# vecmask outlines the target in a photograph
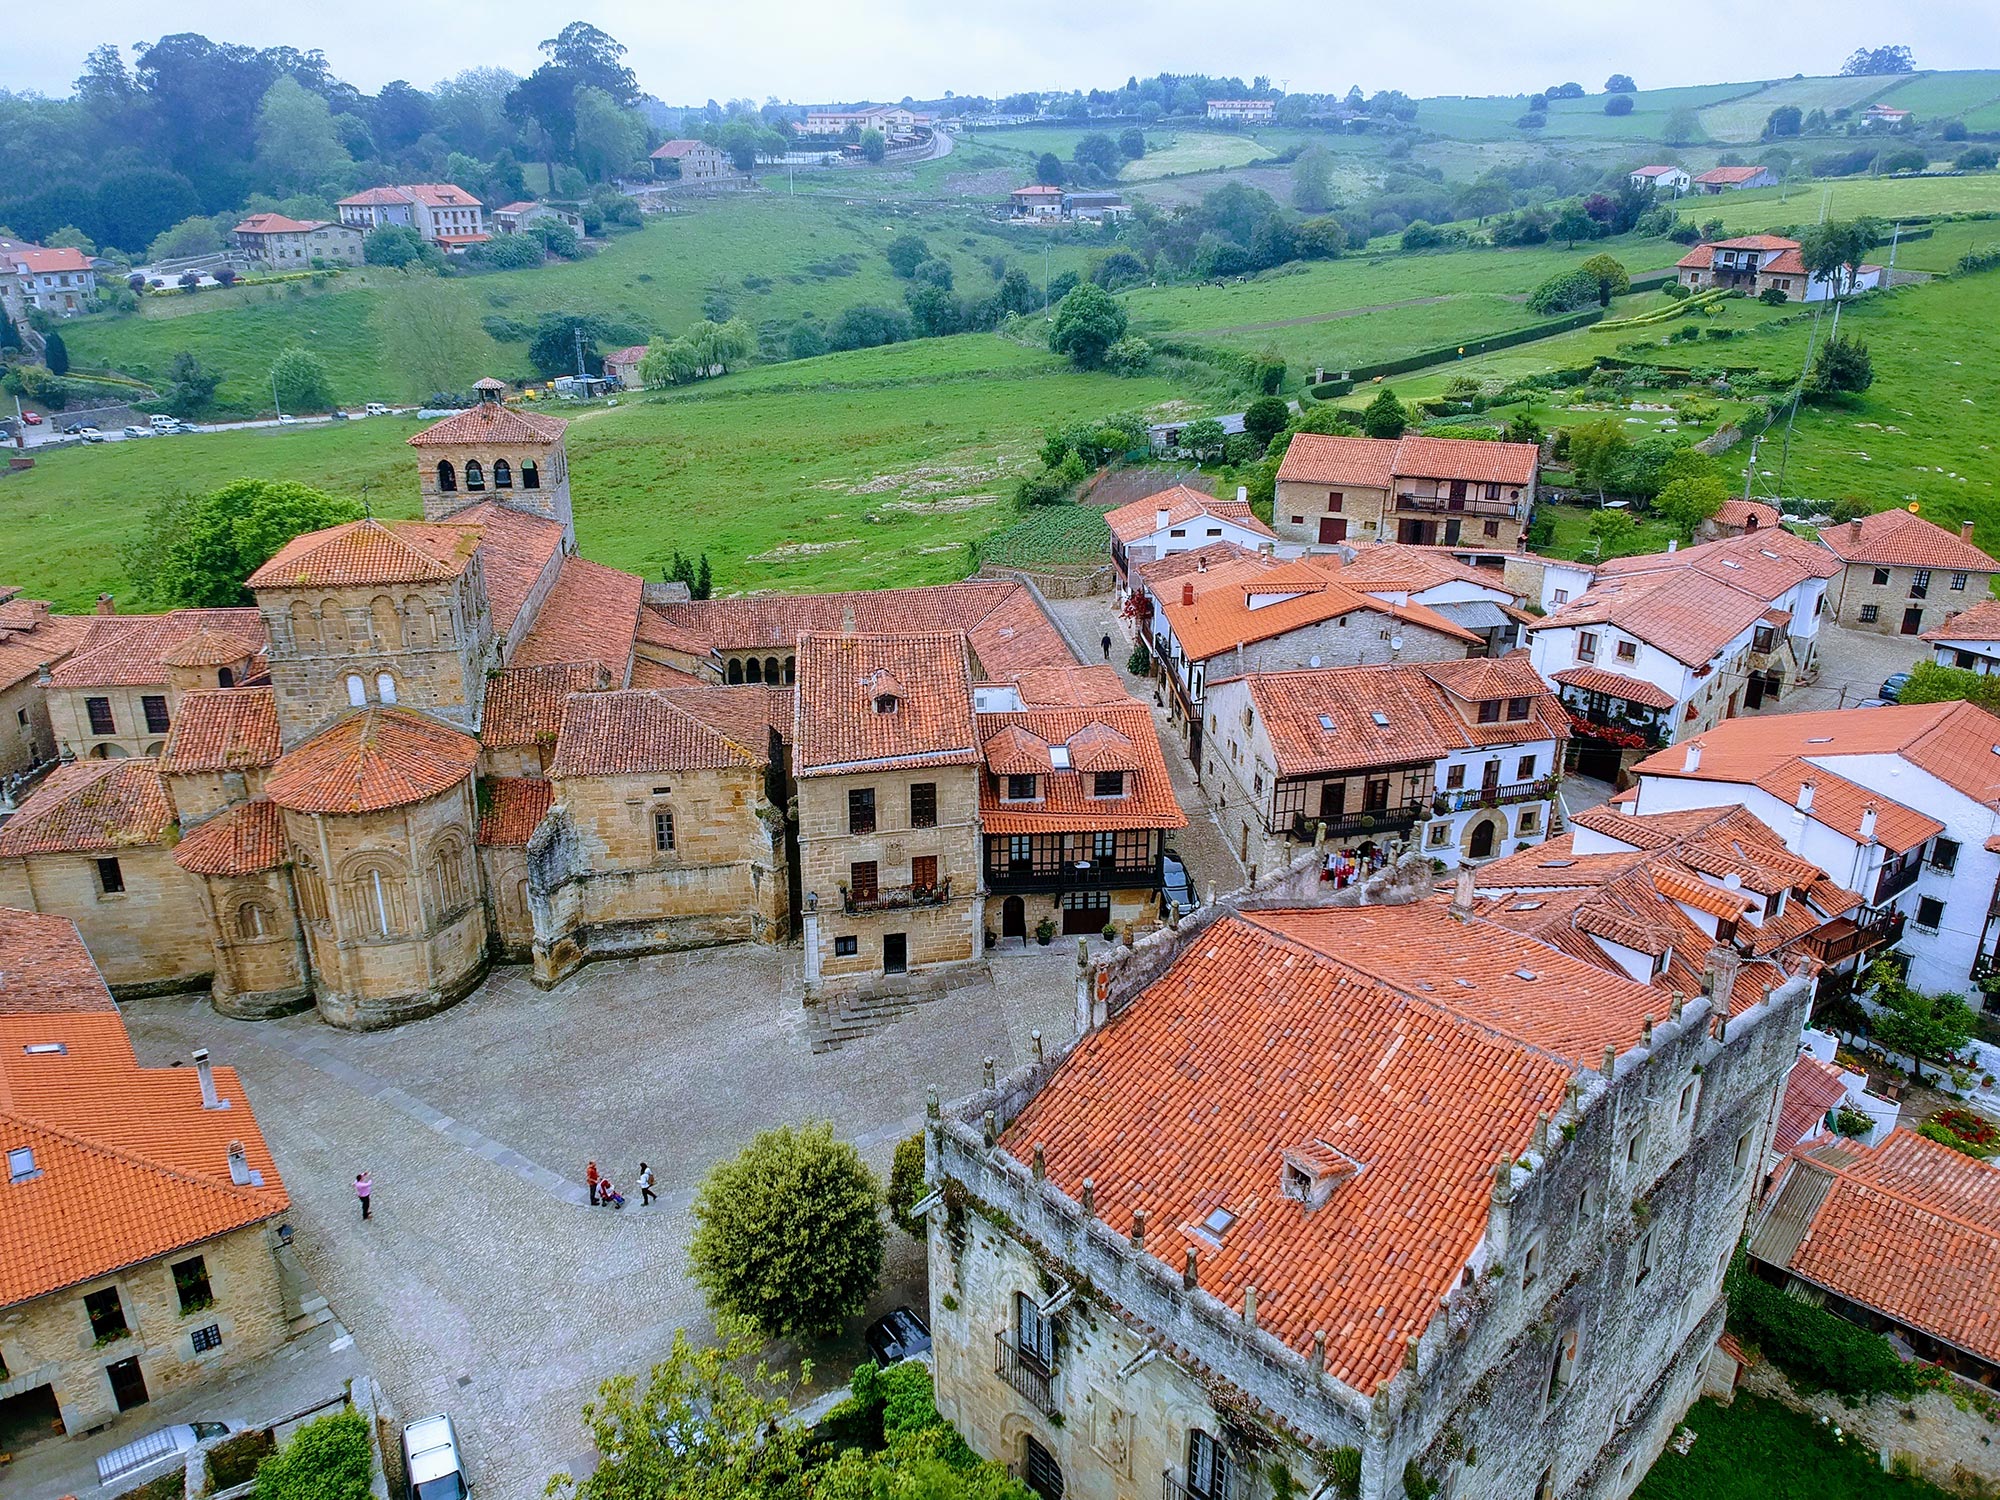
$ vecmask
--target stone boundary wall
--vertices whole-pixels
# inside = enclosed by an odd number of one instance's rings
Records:
[[[2000,1494],[2000,1424],[1976,1410],[1961,1410],[1945,1392],[1923,1392],[1912,1398],[1879,1396],[1858,1407],[1831,1393],[1808,1395],[1798,1392],[1774,1365],[1763,1361],[1743,1371],[1738,1388],[1776,1400],[1811,1417],[1822,1418],[1875,1449],[1885,1468],[1906,1464],[1931,1482],[1954,1493],[1976,1498]]]

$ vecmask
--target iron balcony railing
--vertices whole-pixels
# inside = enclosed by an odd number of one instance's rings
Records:
[[[1061,864],[1037,868],[1024,864],[987,868],[987,888],[994,892],[1055,891],[1085,888],[1137,888],[1158,886],[1161,879],[1161,867],[1157,861],[1138,865],[1119,865],[1108,860]]]
[[[843,909],[849,913],[865,913],[946,905],[950,899],[950,886],[948,880],[934,886],[879,887],[872,895],[857,896],[843,888]]]
[[[1057,1410],[1053,1395],[1053,1372],[1043,1367],[1038,1359],[1014,1343],[1005,1331],[996,1334],[995,1374],[1045,1416],[1054,1416]]]
[[[1879,878],[1874,895],[1875,905],[1881,905],[1914,884],[1921,870],[1921,862],[1913,859],[1904,864],[1885,869]]]
[[[1401,492],[1396,499],[1399,510],[1444,514],[1459,514],[1483,517],[1517,517],[1519,512],[1519,502],[1466,498],[1455,501],[1446,496],[1422,496],[1409,492]]]
[[[1554,781],[1547,779],[1534,781],[1486,787],[1452,789],[1440,794],[1439,799],[1446,813],[1457,813],[1474,807],[1505,805],[1534,800],[1544,800],[1554,793]]]
[[[1315,839],[1317,827],[1324,824],[1329,837],[1347,837],[1372,834],[1389,835],[1406,831],[1428,811],[1430,804],[1427,797],[1376,809],[1364,809],[1328,817],[1313,816],[1302,812],[1293,815],[1288,825],[1281,822],[1269,825],[1268,832],[1286,832],[1296,841],[1310,843]]]

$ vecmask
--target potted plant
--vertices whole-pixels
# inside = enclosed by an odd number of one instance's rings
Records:
[[[1116,927],[1108,921],[1102,930],[1101,935],[1108,944],[1116,941],[1118,935]]]
[[[988,949],[994,948],[998,941],[998,933],[993,929],[989,927],[984,930],[984,946]]]
[[[1040,946],[1049,946],[1052,942],[1056,929],[1055,924],[1052,919],[1045,917],[1038,922],[1035,932],[1036,940]]]

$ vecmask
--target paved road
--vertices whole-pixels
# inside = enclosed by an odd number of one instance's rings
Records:
[[[1777,706],[1781,712],[1798,712],[1847,707],[1877,695],[1884,679],[1894,672],[1908,671],[1915,661],[1930,659],[1929,647],[1915,637],[1884,635],[1827,624],[1820,631],[1817,681],[1811,686],[1788,691]]]
[[[1073,950],[1059,947],[1020,954],[861,1042],[818,1055],[796,985],[797,952],[734,948],[594,965],[551,992],[535,991],[520,969],[505,970],[454,1011],[388,1032],[338,1033],[308,1016],[258,1023],[228,1021],[192,997],[136,1002],[125,1010],[142,1061],[159,1064],[201,1045],[241,1071],[291,1193],[299,1252],[402,1417],[447,1409],[460,1421],[480,1492],[499,1500],[539,1495],[549,1473],[591,1464],[578,1412],[606,1376],[642,1371],[668,1348],[674,1329],[711,1330],[702,1298],[684,1277],[693,1191],[707,1167],[770,1125],[827,1118],[885,1174],[895,1141],[918,1128],[927,1084],[950,1097],[976,1088],[985,1056],[1004,1069],[1027,1059],[1036,1027],[1054,1044],[1073,1032]],[[641,1158],[653,1165],[662,1197],[655,1207],[618,1213],[584,1207],[577,1182],[591,1157],[629,1186]],[[899,1233],[874,1311],[924,1296],[921,1252]],[[839,1382],[853,1363],[859,1319],[846,1340],[811,1353],[824,1381]],[[350,1184],[363,1167],[375,1177],[375,1219],[360,1224]]]

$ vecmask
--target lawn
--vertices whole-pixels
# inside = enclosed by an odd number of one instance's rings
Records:
[[[1824,201],[1830,220],[1870,216],[1888,220],[1903,216],[1972,212],[2000,212],[2000,170],[1958,176],[1925,178],[1837,178],[1804,185],[1727,194],[1683,201],[1683,215],[1696,220],[1721,219],[1728,234],[1764,231],[1775,226],[1817,222]]]
[[[1967,114],[1983,106],[2000,102],[2000,70],[1982,70],[1923,74],[1892,87],[1881,102],[1913,111],[1923,123]]]
[[[1208,130],[1193,126],[1145,126],[1147,150],[1143,158],[1126,164],[1120,178],[1129,182],[1238,166],[1267,157],[1300,139],[1302,132],[1290,131],[1258,132]],[[1103,133],[1115,137],[1130,125],[1120,122],[1094,126],[1040,125],[991,129],[974,132],[973,141],[988,148],[1016,154],[1024,166],[1043,153],[1053,153],[1067,164],[1078,141],[1088,134]]]
[[[720,201],[693,212],[649,220],[644,230],[615,237],[597,254],[576,263],[455,279],[449,284],[480,320],[493,316],[529,325],[543,310],[599,312],[670,337],[706,314],[740,315],[760,328],[781,333],[806,314],[827,318],[859,302],[900,306],[904,284],[891,271],[881,251],[899,233],[922,233],[936,254],[951,263],[960,292],[977,296],[995,285],[990,258],[1022,266],[1039,282],[1047,242],[1050,274],[1086,270],[1094,252],[1078,241],[995,224],[982,214],[956,210],[906,211],[819,195],[795,197],[773,195]],[[336,398],[344,403],[420,397],[398,373],[383,366],[373,320],[380,296],[372,285],[344,291],[345,276],[320,295],[267,288],[145,302],[142,316],[97,315],[64,326],[72,360],[80,366],[142,367],[162,377],[176,352],[186,349],[226,376],[218,398],[228,411],[268,410],[267,374],[272,356],[289,343],[306,344],[328,360]],[[466,353],[466,383],[484,373],[516,378],[530,373],[524,342],[482,339]]]
[[[1866,1445],[1834,1438],[1830,1427],[1772,1401],[1743,1393],[1727,1408],[1705,1398],[1690,1410],[1685,1423],[1697,1436],[1685,1456],[1665,1451],[1635,1492],[1634,1500],[1946,1500],[1945,1492],[1925,1482],[1886,1474]]]
[[[1044,427],[1094,413],[1155,408],[1187,393],[1164,380],[1077,373],[1049,355],[989,336],[969,335],[761,368],[696,387],[580,412],[569,439],[578,533],[586,557],[655,577],[675,550],[709,553],[719,591],[885,586],[950,580],[970,570],[968,543],[1014,521],[1013,481],[1032,461]],[[120,559],[154,497],[179,489],[206,489],[240,476],[295,479],[368,500],[379,516],[412,516],[419,511],[407,419],[370,419],[351,424],[199,434],[61,451],[0,483],[0,546],[17,558],[6,579],[69,610],[85,610],[100,591],[132,596]]]
[[[1821,108],[1830,114],[1838,108],[1858,108],[1888,91],[1897,80],[1887,76],[1796,78],[1772,83],[1753,93],[1705,107],[1698,114],[1702,128],[1713,141],[1733,143],[1757,141],[1772,110],[1793,104],[1806,113]]]

